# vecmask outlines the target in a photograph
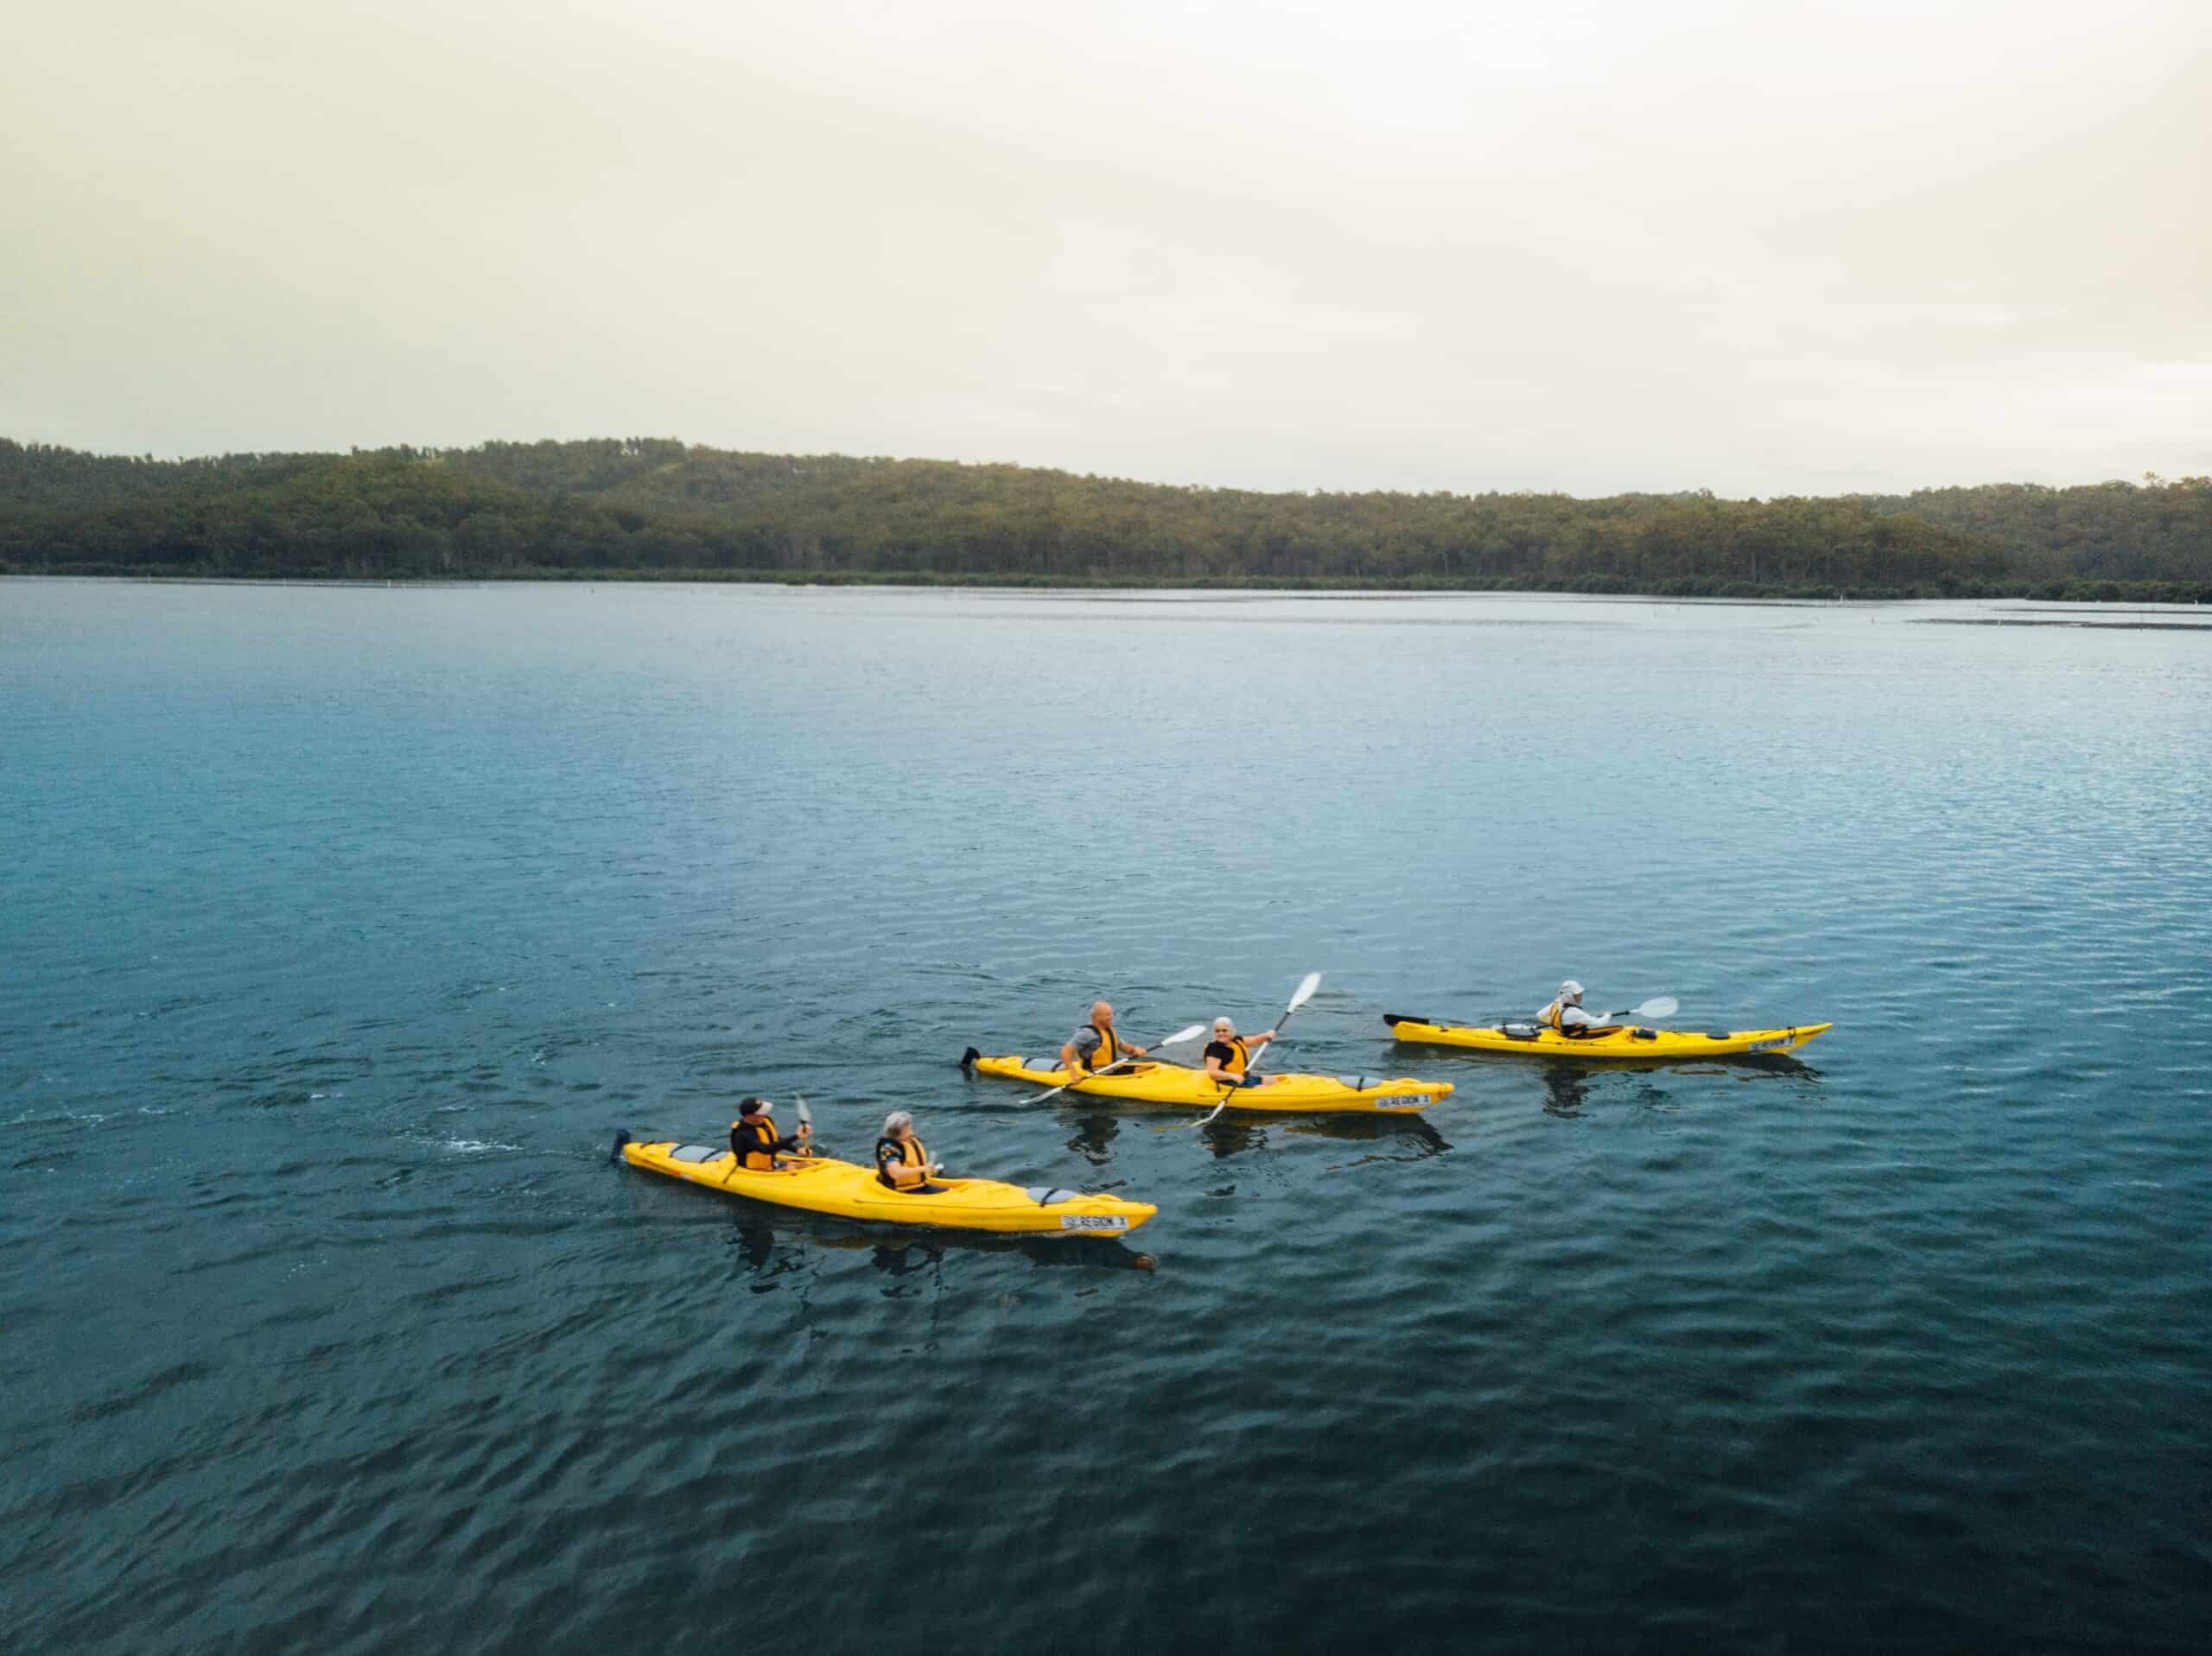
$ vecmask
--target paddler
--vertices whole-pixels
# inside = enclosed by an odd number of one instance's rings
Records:
[[[1070,1073],[1101,1070],[1122,1059],[1146,1056],[1147,1049],[1122,1042],[1114,1027],[1114,1007],[1103,999],[1092,1004],[1089,1023],[1078,1028],[1060,1050],[1061,1066]]]
[[[731,1125],[731,1147],[740,1167],[749,1171],[772,1171],[782,1164],[776,1160],[779,1152],[811,1153],[808,1142],[811,1137],[811,1126],[802,1121],[795,1135],[778,1137],[770,1101],[758,1097],[747,1097],[741,1101],[739,1119]]]
[[[1239,1037],[1230,1018],[1219,1017],[1213,1021],[1211,1038],[1204,1053],[1205,1075],[1225,1087],[1253,1088],[1269,1084],[1275,1077],[1259,1077],[1248,1073],[1254,1052],[1276,1037],[1273,1031],[1262,1031],[1249,1037]]]
[[[1612,1032],[1624,1026],[1605,1024],[1581,1007],[1585,989],[1578,981],[1569,980],[1562,983],[1557,997],[1537,1015],[1537,1022],[1567,1038],[1578,1038],[1590,1035]]]
[[[941,1170],[941,1164],[929,1159],[926,1149],[915,1133],[911,1113],[895,1109],[887,1116],[875,1150],[879,1179],[892,1189],[913,1193],[937,1193],[944,1188],[929,1183]]]

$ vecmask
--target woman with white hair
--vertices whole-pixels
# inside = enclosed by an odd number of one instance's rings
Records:
[[[929,1183],[941,1170],[941,1164],[930,1160],[925,1148],[916,1134],[911,1113],[895,1109],[886,1117],[875,1152],[879,1179],[889,1188],[910,1193],[932,1193],[943,1189]]]
[[[1569,980],[1562,983],[1558,996],[1537,1015],[1537,1022],[1566,1037],[1575,1038],[1613,1031],[1624,1026],[1605,1024],[1580,1006],[1585,990],[1578,981]]]
[[[1213,1021],[1211,1037],[1204,1054],[1206,1075],[1224,1087],[1250,1088],[1265,1086],[1276,1078],[1255,1076],[1248,1073],[1255,1052],[1276,1037],[1274,1031],[1262,1031],[1248,1037],[1237,1037],[1233,1022],[1224,1015]]]

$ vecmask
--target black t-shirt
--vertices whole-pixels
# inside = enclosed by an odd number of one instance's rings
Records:
[[[1231,1044],[1217,1040],[1207,1044],[1203,1056],[1205,1060],[1209,1062],[1217,1059],[1225,1069],[1235,1063],[1236,1056],[1235,1049]]]

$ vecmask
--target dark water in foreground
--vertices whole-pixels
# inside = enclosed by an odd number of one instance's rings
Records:
[[[2212,1609],[2211,639],[2186,633],[1914,626],[1932,612],[1530,600],[1133,600],[724,589],[327,591],[0,582],[0,1643],[22,1651],[1082,1648],[2202,1649]],[[1140,1194],[1162,1215],[1128,1243],[1007,1245],[894,1235],[747,1208],[606,1164],[614,1128],[710,1137],[751,1089],[809,1093],[830,1148],[863,1154],[886,1108],[906,1105],[956,1170]],[[1224,1012],[1262,1025],[1309,967],[1329,974],[1285,1062],[1445,1075],[1460,1088],[1422,1121],[1173,1125],[1180,1116],[1044,1106],[953,1067],[962,1046],[1041,1051],[1100,988],[1145,1035]],[[1606,1006],[1675,993],[1691,1027],[1835,1019],[1803,1062],[1585,1075],[1390,1047],[1378,1014],[1530,1012],[1571,972]]]

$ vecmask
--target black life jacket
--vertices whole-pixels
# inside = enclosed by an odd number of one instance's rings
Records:
[[[879,1180],[892,1189],[915,1189],[918,1186],[900,1186],[889,1172],[890,1165],[900,1164],[927,1168],[928,1158],[925,1148],[918,1137],[911,1136],[902,1140],[887,1137],[878,1139],[876,1148]]]

